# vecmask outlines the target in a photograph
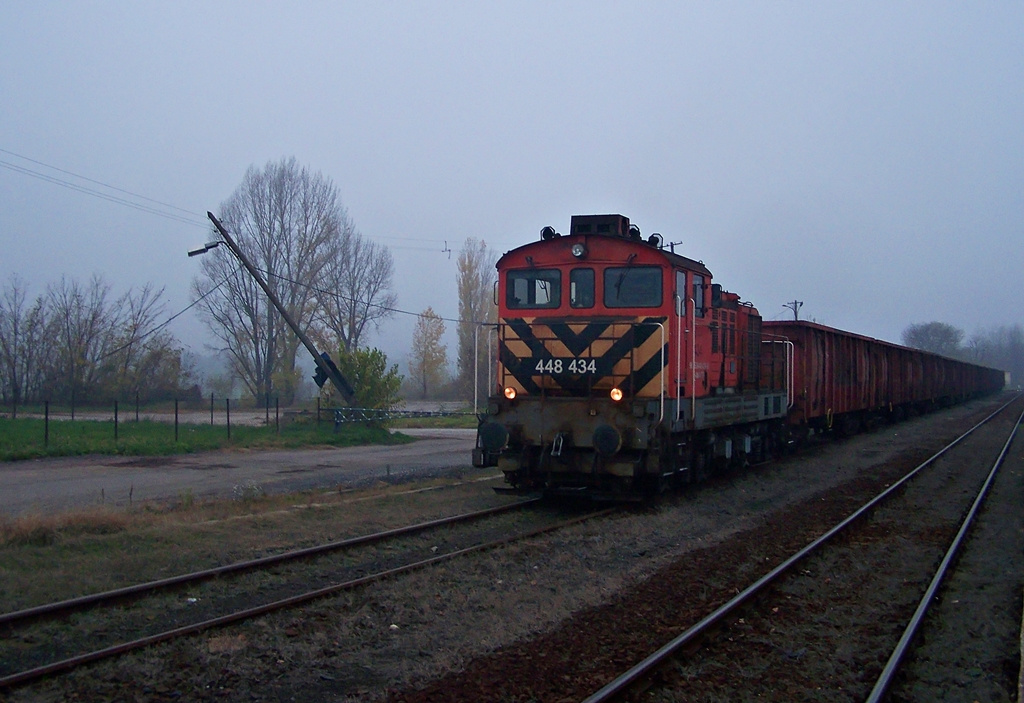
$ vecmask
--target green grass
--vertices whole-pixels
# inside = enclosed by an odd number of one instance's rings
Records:
[[[0,418],[0,462],[51,456],[67,456],[92,454],[139,455],[165,455],[230,448],[280,449],[322,445],[331,446],[400,443],[410,440],[402,435],[392,435],[385,428],[354,424],[344,425],[335,433],[331,422],[323,422],[319,428],[313,422],[298,422],[282,425],[279,434],[275,427],[232,426],[230,439],[225,426],[180,424],[176,442],[174,424],[151,421],[118,423],[118,439],[114,438],[114,423],[110,421],[50,421],[49,426],[49,442],[45,442],[45,420]]]

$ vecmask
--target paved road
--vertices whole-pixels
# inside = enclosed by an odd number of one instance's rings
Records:
[[[118,457],[106,456],[72,457],[0,463],[0,514],[10,516],[65,510],[99,504],[127,505],[131,502],[176,500],[186,496],[199,498],[236,496],[257,486],[268,494],[365,483],[378,478],[437,473],[470,466],[476,431],[471,429],[401,430],[418,440],[406,445],[297,450],[253,451],[222,451],[164,457]]]

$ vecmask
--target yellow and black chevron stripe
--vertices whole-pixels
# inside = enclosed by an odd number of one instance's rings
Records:
[[[663,333],[665,317],[626,320],[538,321],[534,318],[505,318],[499,326],[499,360],[504,378],[502,385],[515,387],[518,393],[584,397],[595,391],[606,391],[618,386],[628,397],[656,397],[662,390],[661,376],[668,361],[668,344]]]

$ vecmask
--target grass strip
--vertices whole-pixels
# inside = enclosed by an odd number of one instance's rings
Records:
[[[405,435],[390,433],[385,427],[351,423],[342,425],[336,433],[332,423],[297,422],[284,424],[278,429],[273,426],[258,427],[243,425],[231,426],[229,438],[227,429],[224,425],[179,424],[176,437],[174,424],[147,420],[118,423],[116,435],[113,421],[67,420],[49,421],[48,439],[44,420],[33,418],[0,418],[0,462],[46,457],[98,454],[148,456],[178,454],[229,448],[282,449],[312,446],[352,446],[370,444],[392,444],[410,441]]]

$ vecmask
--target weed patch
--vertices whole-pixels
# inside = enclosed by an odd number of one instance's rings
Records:
[[[27,546],[47,546],[56,544],[66,537],[84,535],[108,535],[124,531],[131,525],[132,519],[129,514],[109,509],[98,508],[94,509],[56,514],[39,514],[16,518],[0,518],[0,546],[20,545]]]

